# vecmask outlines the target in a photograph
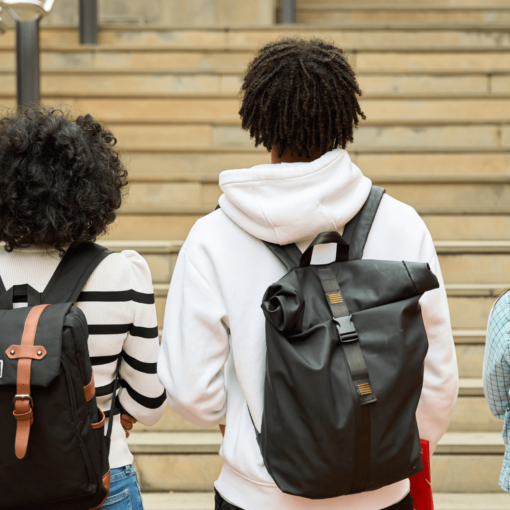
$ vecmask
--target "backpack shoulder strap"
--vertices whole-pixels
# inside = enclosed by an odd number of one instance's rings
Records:
[[[349,260],[361,260],[366,242],[369,234],[376,214],[385,191],[383,188],[373,186],[368,198],[362,208],[357,214],[346,226],[344,230],[343,236],[349,245]]]
[[[299,267],[300,262],[302,254],[296,244],[291,244],[283,246],[264,241],[264,243],[282,263],[286,267],[289,272]]]
[[[41,303],[47,304],[68,303],[75,303],[87,281],[100,262],[113,252],[100,245],[90,242],[73,244],[67,251],[52,277],[46,288],[41,295]]]

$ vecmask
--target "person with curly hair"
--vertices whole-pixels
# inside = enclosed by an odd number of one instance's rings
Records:
[[[267,289],[288,271],[262,241],[284,246],[294,244],[303,252],[320,233],[333,230],[341,234],[345,225],[359,213],[372,189],[372,183],[352,161],[346,148],[353,140],[356,127],[365,116],[359,103],[361,89],[343,50],[320,39],[305,40],[288,38],[270,43],[260,49],[248,67],[242,83],[241,124],[255,142],[271,152],[271,163],[243,169],[227,170],[220,175],[220,208],[196,222],[180,252],[170,287],[158,367],[172,409],[200,427],[220,426],[225,434],[221,451],[224,466],[216,483],[216,509],[315,510],[412,510],[409,479],[372,491],[360,492],[355,482],[351,494],[322,500],[312,500],[282,492],[267,470],[255,435],[263,421],[266,347],[265,320],[261,305]],[[362,255],[366,259],[427,262],[441,284],[439,289],[425,293],[420,301],[429,347],[425,362],[423,390],[417,413],[420,437],[429,441],[432,452],[446,430],[455,404],[459,382],[446,294],[433,241],[422,219],[411,207],[384,194]],[[315,246],[312,263],[325,264],[335,261],[336,245]],[[297,473],[307,466],[296,466]]]
[[[62,258],[70,246],[93,241],[107,232],[121,206],[128,185],[127,172],[115,148],[116,140],[111,132],[89,115],[76,118],[55,109],[34,107],[0,118],[0,240],[5,248],[0,251],[0,277],[5,289],[27,284],[40,293],[44,291]],[[110,454],[111,481],[110,494],[103,505],[111,510],[144,509],[133,460],[126,439],[136,420],[151,426],[160,419],[166,406],[166,396],[155,369],[159,347],[157,320],[151,275],[147,262],[137,253],[129,250],[109,255],[97,267],[88,280],[76,304],[85,314],[89,327],[89,352],[94,370],[97,402],[108,418],[114,420]],[[120,385],[114,417],[109,416],[118,358],[122,358],[120,369]],[[28,297],[16,296],[14,307],[27,306]]]

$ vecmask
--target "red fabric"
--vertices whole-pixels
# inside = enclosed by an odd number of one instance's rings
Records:
[[[422,458],[424,470],[410,478],[410,493],[415,503],[415,507],[418,510],[434,510],[433,498],[431,482],[430,449],[429,441],[425,440],[421,440],[420,442]]]

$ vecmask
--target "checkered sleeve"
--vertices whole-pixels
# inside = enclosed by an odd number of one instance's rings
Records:
[[[506,491],[510,493],[510,292],[506,292],[495,304],[489,318],[486,343],[483,375],[484,391],[490,408],[494,416],[504,420],[503,437],[505,444],[505,457],[499,485]]]

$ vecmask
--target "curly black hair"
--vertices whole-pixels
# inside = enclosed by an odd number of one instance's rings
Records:
[[[274,145],[280,158],[287,149],[301,157],[304,153],[309,158],[319,150],[321,154],[338,147],[345,148],[347,143],[353,141],[353,129],[358,126],[359,118],[366,119],[356,98],[362,94],[353,71],[346,58],[343,50],[320,39],[305,40],[292,38],[287,38],[265,45],[249,65],[242,84],[243,101],[240,111],[243,129],[248,130],[256,145],[262,145],[270,151]]]
[[[114,136],[90,115],[81,116],[72,121],[70,114],[52,108],[32,107],[7,115],[0,119],[0,241],[4,242],[6,250],[34,245],[45,245],[53,247],[63,253],[69,243],[91,241],[107,231],[108,227],[116,218],[116,211],[120,208],[127,183],[127,173],[117,151],[113,148],[116,143]]]

